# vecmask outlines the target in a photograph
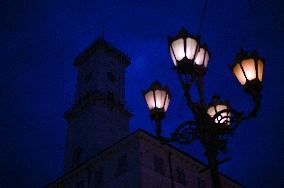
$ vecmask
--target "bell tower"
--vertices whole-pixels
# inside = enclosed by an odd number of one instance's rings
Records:
[[[127,134],[129,130],[128,124],[132,114],[124,107],[125,75],[125,69],[130,63],[129,57],[102,38],[99,38],[84,51],[75,59],[74,65],[78,70],[76,90],[76,95],[72,107],[65,113],[65,117],[68,123],[67,138],[65,148],[63,168],[63,172],[67,172],[82,162],[91,157]]]

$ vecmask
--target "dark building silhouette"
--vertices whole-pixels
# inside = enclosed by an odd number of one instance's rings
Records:
[[[63,168],[63,175],[45,187],[52,188],[94,188],[98,187],[109,188],[163,188],[172,187],[172,183],[177,188],[192,187],[196,187],[200,188],[211,187],[211,181],[209,171],[199,173],[207,167],[196,159],[168,144],[161,144],[155,137],[140,129],[130,134],[128,126],[132,114],[124,107],[125,75],[125,69],[130,63],[129,58],[123,53],[102,38],[99,38],[76,59],[74,64],[78,71],[76,94],[75,100],[71,109],[66,112],[65,116],[69,124],[67,134]],[[224,187],[243,187],[239,183],[220,173],[222,183]]]

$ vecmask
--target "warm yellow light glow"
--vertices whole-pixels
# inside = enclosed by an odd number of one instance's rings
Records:
[[[185,57],[184,46],[184,41],[181,37],[180,39],[178,39],[173,42],[172,41],[172,45],[173,53],[175,54],[176,60],[180,61],[181,60]]]
[[[196,64],[198,65],[202,65],[203,64],[205,51],[203,48],[200,48],[198,53],[197,54],[195,61]]]
[[[164,103],[166,99],[166,92],[163,90],[155,90],[156,103],[156,107],[158,108],[162,108],[164,107]]]
[[[216,107],[212,106],[207,110],[207,113],[211,116],[209,117],[213,117],[216,113],[215,108]]]
[[[206,52],[204,64],[204,67],[207,67],[209,60],[209,54],[210,53]]]
[[[230,123],[230,119],[231,113],[226,111],[223,112],[214,119],[214,122],[217,123],[223,123],[227,122],[227,125],[231,124]],[[226,110],[229,108],[225,105],[217,105],[216,107],[212,106],[209,108],[208,108],[207,112],[210,116],[212,119],[216,114],[217,113],[221,111]]]
[[[163,109],[165,113],[166,112],[168,108],[170,100],[169,96],[165,90],[161,90],[157,89],[159,90],[152,90],[148,91],[145,95],[145,99],[147,103],[149,109],[151,110],[155,108]]]
[[[154,96],[154,92],[150,90],[149,92],[145,94],[145,99],[147,103],[149,109],[151,110],[155,107]]]
[[[240,64],[236,64],[234,68],[233,67],[233,72],[241,84],[242,85],[244,85],[246,83],[246,79],[241,68]]]
[[[224,123],[227,119],[227,111],[223,112],[217,117],[218,118],[219,116],[219,119],[217,119],[217,122],[216,121],[216,119],[215,120],[216,123],[221,122],[219,123]],[[227,108],[227,106],[225,105],[217,105],[216,108],[217,112],[219,112],[223,110],[226,110]]]
[[[202,63],[204,67],[207,67],[209,59],[209,55],[207,51],[203,48],[200,48],[198,53],[197,54],[195,59],[195,63],[198,65],[202,65]]]
[[[226,105],[217,105],[216,108],[217,112],[219,112],[228,108],[227,107]]]
[[[191,60],[194,58],[195,53],[197,45],[197,41],[191,38],[187,38],[186,41],[186,57]]]
[[[244,70],[246,76],[248,80],[252,80],[256,78],[256,72],[255,63],[254,59],[245,59],[247,60],[243,60],[241,63]]]
[[[258,78],[261,82],[262,81],[263,73],[264,64],[263,63],[261,60],[258,60]]]
[[[170,54],[173,62],[176,67],[177,63],[175,57],[173,53],[172,48],[170,48]]]
[[[165,103],[164,110],[166,112],[168,108],[170,100],[169,95],[167,95]]]

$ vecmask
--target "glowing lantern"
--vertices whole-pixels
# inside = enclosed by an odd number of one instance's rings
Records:
[[[207,110],[207,114],[211,117],[216,124],[221,124],[230,125],[231,112],[230,111],[229,105],[225,102],[221,102],[219,96],[214,96],[212,100],[212,102],[209,106]]]
[[[158,81],[153,83],[152,84],[148,90],[144,91],[143,90],[143,94],[147,104],[151,114],[152,119],[153,117],[157,115],[161,117],[159,118],[163,118],[167,110],[169,105],[170,99],[169,89],[166,87],[162,87],[160,83]]]
[[[251,54],[248,53],[243,50],[241,50],[241,52],[237,55],[236,62],[233,66],[233,72],[236,77],[241,84],[245,86],[250,84],[254,82],[258,84],[262,83],[264,64],[264,59],[259,57],[258,56],[256,52],[255,52]]]
[[[192,67],[194,63],[194,61],[199,50],[199,37],[196,37],[188,33],[187,29],[182,29],[175,38],[169,37],[169,49],[173,63],[179,73],[189,73],[192,71]]]

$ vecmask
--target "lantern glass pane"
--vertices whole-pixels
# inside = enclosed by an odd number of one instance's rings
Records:
[[[173,62],[176,67],[177,63],[175,57],[173,53],[172,48],[170,48],[170,54]]]
[[[196,40],[191,38],[187,38],[186,41],[186,57],[191,60],[194,58],[195,53],[197,46],[197,42]]]
[[[222,112],[217,118],[217,122],[222,123],[228,122],[226,123],[228,124],[230,116],[230,112],[229,114],[228,111],[224,111],[226,112]],[[216,108],[217,112],[219,112],[223,110],[227,110],[229,108],[225,105],[217,105]],[[216,120],[215,121],[216,123]]]
[[[206,52],[204,64],[204,67],[207,67],[209,60],[209,54],[210,53]]]
[[[164,103],[166,99],[166,91],[162,90],[155,90],[156,103],[156,107],[158,108],[162,108],[164,107]]]
[[[247,60],[243,60],[241,63],[245,72],[245,74],[248,80],[252,80],[256,78],[256,74],[255,63],[254,59],[245,59]]]
[[[181,37],[180,39],[178,39],[173,42],[172,41],[172,46],[173,52],[175,55],[177,61],[178,61],[182,60],[185,56],[184,49],[184,41]]]
[[[215,123],[226,123],[228,126],[230,123],[230,119],[231,113],[227,111],[226,111],[224,112],[223,112],[217,116],[214,120]],[[225,105],[215,105],[217,106],[212,106],[209,108],[208,108],[207,112],[210,116],[211,117],[213,118],[216,114],[216,112],[217,110],[217,113],[224,110],[226,110],[229,108]],[[216,109],[216,111],[214,110]]]
[[[246,79],[242,70],[240,64],[236,64],[234,68],[233,67],[233,72],[241,84],[242,85],[244,85],[246,83]]]
[[[196,64],[198,65],[202,65],[204,61],[204,56],[205,50],[202,48],[200,48],[198,53],[197,54],[195,61]]]
[[[170,100],[169,95],[167,95],[165,103],[164,110],[166,112],[168,108]]]
[[[152,109],[155,107],[154,96],[154,92],[151,90],[149,91],[145,94],[145,99],[149,109],[151,110]]]
[[[227,106],[225,105],[217,105],[216,108],[217,112],[219,112],[223,110],[226,110],[227,108]],[[221,115],[221,117],[226,117],[227,116],[227,112],[225,112],[227,111],[223,112],[219,115]]]
[[[262,81],[263,73],[264,64],[263,63],[261,60],[258,60],[258,78],[261,82]]]
[[[211,116],[209,117],[214,117],[215,113],[216,114],[215,108],[216,107],[212,106],[207,110],[207,113]]]
[[[217,105],[216,107],[216,111],[219,112],[228,108],[227,107],[226,105]]]
[[[227,119],[228,118],[222,118],[220,121],[220,123],[224,123]]]

